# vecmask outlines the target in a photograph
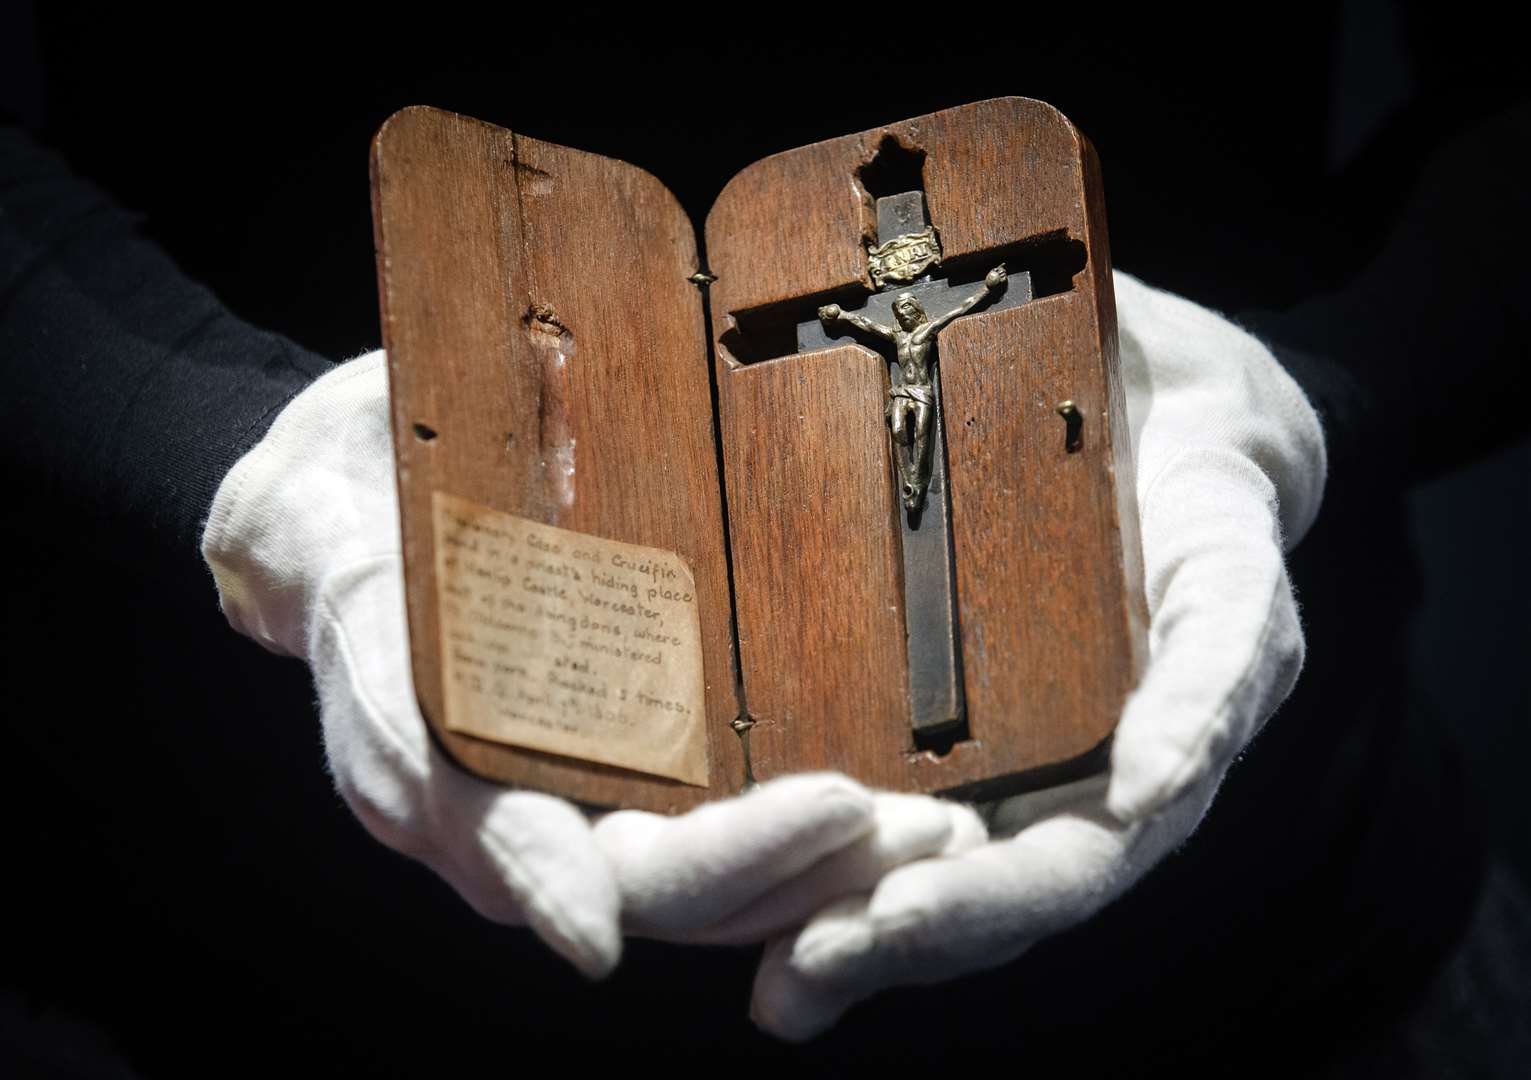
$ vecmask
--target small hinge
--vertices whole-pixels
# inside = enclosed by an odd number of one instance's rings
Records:
[[[730,726],[740,740],[743,757],[743,767],[742,790],[747,791],[759,785],[753,773],[749,736],[751,729],[757,724],[755,718],[744,712],[730,722]]]
[[[686,279],[700,288],[705,288],[717,280],[717,276],[703,271],[697,271]]]

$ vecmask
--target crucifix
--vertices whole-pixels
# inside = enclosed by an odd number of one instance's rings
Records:
[[[654,177],[626,164],[434,109],[407,109],[388,120],[373,142],[374,215],[398,471],[413,679],[422,715],[447,756],[476,775],[601,806],[675,811],[739,792],[742,782],[820,768],[843,771],[872,787],[982,798],[1059,782],[1101,767],[1108,738],[1146,657],[1146,613],[1099,167],[1090,144],[1052,107],[1021,97],[962,106],[777,154],[745,168],[718,194],[699,238],[684,210]]]
[[[799,353],[827,347],[845,325],[878,350],[891,350],[885,411],[903,511],[899,514],[911,723],[916,739],[945,734],[961,727],[964,712],[960,649],[956,634],[957,607],[950,534],[946,453],[937,361],[937,336],[947,325],[978,307],[1021,303],[1031,298],[1030,275],[1022,272],[1012,282],[1001,265],[989,271],[977,291],[955,287],[930,273],[940,262],[939,236],[928,220],[922,191],[912,191],[877,199],[878,242],[868,246],[869,276],[880,288],[859,311],[847,311],[835,303],[818,308],[818,319],[798,324],[797,341]]]

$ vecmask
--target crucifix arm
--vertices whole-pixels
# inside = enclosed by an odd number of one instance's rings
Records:
[[[844,322],[867,334],[887,340],[894,340],[894,331],[892,327],[884,326],[858,314],[843,312],[839,305],[831,304],[820,308],[818,314],[827,327],[836,322]]]
[[[959,306],[931,321],[928,333],[934,334],[954,320],[968,313],[992,292],[1004,287],[1007,281],[1007,275],[1002,264],[993,270],[986,276],[983,288],[968,298]]]

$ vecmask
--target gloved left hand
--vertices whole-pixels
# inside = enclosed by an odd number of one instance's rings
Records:
[[[970,810],[903,796],[874,795],[842,775],[791,776],[675,818],[635,812],[610,814],[593,827],[583,812],[561,799],[479,781],[450,762],[430,737],[417,706],[410,675],[400,538],[384,357],[380,351],[335,368],[295,398],[218,487],[202,547],[230,624],[272,651],[304,658],[318,686],[325,750],[338,790],[366,828],[381,842],[429,865],[484,917],[530,927],[589,976],[605,975],[619,960],[622,930],[673,940],[758,941],[799,921],[830,899],[865,888],[898,862],[981,843],[984,829]]]

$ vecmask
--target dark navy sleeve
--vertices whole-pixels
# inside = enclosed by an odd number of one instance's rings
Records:
[[[1491,118],[1442,145],[1428,159],[1391,235],[1361,273],[1340,289],[1311,298],[1285,313],[1247,313],[1240,320],[1270,343],[1280,359],[1308,393],[1324,420],[1333,469],[1359,472],[1400,471],[1406,481],[1424,479],[1488,453],[1531,432],[1531,411],[1525,403],[1525,375],[1531,320],[1531,280],[1527,259],[1531,238],[1519,149],[1531,138],[1531,107],[1522,106]]]
[[[233,316],[209,290],[188,279],[166,255],[140,233],[139,222],[16,127],[0,127],[0,467],[10,478],[12,508],[29,496],[67,512],[83,532],[93,529],[103,545],[150,548],[195,558],[201,527],[218,484],[235,461],[260,438],[283,405],[331,365],[324,359]]]

